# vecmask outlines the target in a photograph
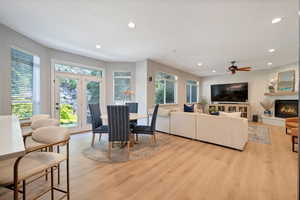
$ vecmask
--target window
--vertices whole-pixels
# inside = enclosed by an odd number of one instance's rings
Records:
[[[39,113],[39,107],[40,103],[39,96],[39,83],[40,85],[39,78],[40,71],[39,65],[40,61],[39,57],[32,55],[16,49],[11,49],[11,104],[12,114],[16,115],[21,119],[27,119],[31,117],[35,113]]]
[[[102,76],[102,70],[91,69],[82,67],[66,65],[64,64],[55,64],[55,71],[60,72],[66,72],[76,74],[83,75],[96,76],[101,78]]]
[[[189,103],[194,103],[198,102],[198,93],[199,83],[198,81],[188,80],[186,84],[186,102]]]
[[[115,104],[121,104],[126,101],[130,101],[131,99],[132,92],[131,89],[131,72],[114,72],[114,100]]]
[[[175,104],[176,102],[176,91],[177,89],[176,85],[177,81],[177,76],[172,75],[162,72],[157,72],[155,78],[155,103],[158,104]]]

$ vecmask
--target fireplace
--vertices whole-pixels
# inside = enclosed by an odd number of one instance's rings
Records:
[[[297,117],[298,115],[298,100],[275,100],[275,117],[285,118],[292,117]]]

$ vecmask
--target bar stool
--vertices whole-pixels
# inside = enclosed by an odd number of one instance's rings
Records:
[[[45,118],[43,118],[42,119],[40,115],[39,117],[33,118],[31,125],[31,127],[24,128],[23,127],[22,132],[24,143],[26,146],[26,141],[27,137],[31,136],[32,132],[37,129],[42,127],[53,126],[59,126],[59,121],[55,119]],[[46,117],[47,116],[42,116],[42,117]]]
[[[14,191],[14,200],[18,200],[19,193],[23,193],[23,200],[26,200],[26,184],[28,179],[32,178],[37,175],[43,173],[47,170],[51,170],[51,187],[47,190],[37,195],[37,198],[42,196],[51,190],[51,199],[54,199],[54,190],[64,193],[64,197],[67,197],[68,200],[70,199],[69,174],[69,145],[70,135],[68,130],[64,128],[51,126],[53,127],[46,127],[40,128],[34,131],[32,135],[34,140],[42,145],[30,148],[26,148],[26,154],[16,159],[12,159],[0,161],[0,167],[1,171],[0,176],[0,187],[5,187]],[[53,170],[56,166],[66,160],[67,189],[65,190],[55,187],[53,179],[54,170]],[[66,154],[51,152],[39,152],[37,151],[46,148],[51,148],[56,145],[66,145]],[[28,184],[32,183],[37,179],[35,179]]]

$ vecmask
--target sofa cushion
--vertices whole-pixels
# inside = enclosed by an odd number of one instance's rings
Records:
[[[184,105],[184,112],[194,112],[194,104],[190,106],[189,106],[185,104]]]
[[[219,115],[222,116],[233,117],[240,118],[241,116],[241,112],[233,112],[229,113],[225,112],[219,112]]]

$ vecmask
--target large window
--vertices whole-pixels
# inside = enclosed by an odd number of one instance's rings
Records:
[[[198,100],[198,95],[199,83],[198,81],[188,80],[186,84],[186,102],[191,104],[192,103],[196,103]]]
[[[39,98],[39,64],[40,62],[39,57],[24,52],[16,49],[11,49],[11,104],[12,114],[16,115],[21,119],[27,119],[31,117],[35,113],[39,113],[39,107],[40,103]]]
[[[177,80],[177,76],[172,75],[162,72],[157,72],[155,78],[155,103],[158,104],[175,104],[177,100],[176,98],[177,90],[177,85],[176,87]]]
[[[126,101],[130,101],[131,99],[132,94],[131,87],[131,72],[114,72],[113,77],[114,75],[114,103],[117,104],[121,104]]]

